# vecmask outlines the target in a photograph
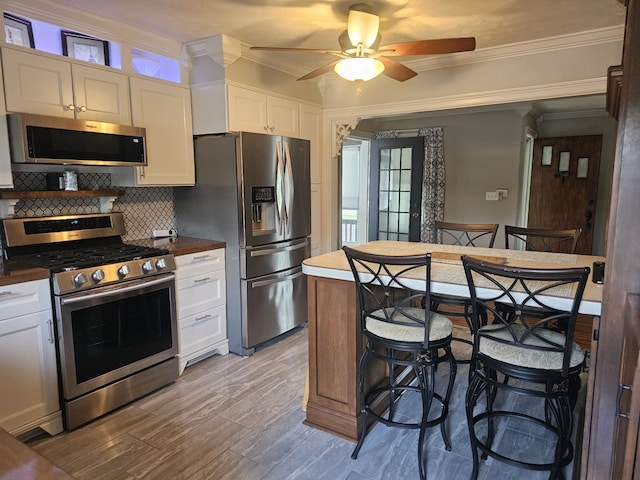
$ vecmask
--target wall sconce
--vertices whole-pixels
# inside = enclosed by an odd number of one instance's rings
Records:
[[[555,177],[559,177],[563,184],[565,180],[570,174],[569,170],[570,160],[570,152],[566,151],[564,152],[560,152],[558,169],[558,173],[555,174]]]

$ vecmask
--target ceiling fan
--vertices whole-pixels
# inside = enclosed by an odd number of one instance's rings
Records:
[[[381,46],[381,36],[379,32],[380,17],[372,12],[369,5],[360,3],[350,6],[346,30],[341,33],[338,40],[341,50],[282,47],[253,46],[251,50],[291,51],[313,53],[322,53],[336,55],[339,59],[310,72],[297,80],[308,80],[323,74],[333,69],[342,77],[357,83],[375,78],[378,74],[383,74],[395,80],[403,82],[417,75],[415,71],[398,62],[387,57],[398,57],[442,54],[475,50],[475,38],[471,37],[419,40]]]

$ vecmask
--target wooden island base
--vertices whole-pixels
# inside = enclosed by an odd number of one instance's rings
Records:
[[[308,312],[309,358],[309,393],[305,424],[315,427],[351,441],[356,441],[361,424],[360,403],[358,396],[358,362],[364,348],[364,340],[360,333],[357,320],[355,283],[350,281],[308,276]],[[369,369],[368,384],[378,384],[385,376],[384,365],[381,361],[377,369]],[[389,404],[382,398],[376,410],[384,411]]]

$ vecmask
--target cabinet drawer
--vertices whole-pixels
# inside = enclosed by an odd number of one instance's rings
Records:
[[[199,273],[191,273],[200,270],[195,270],[191,267],[201,267],[206,270],[217,270],[224,269],[225,265],[225,249],[216,249],[185,255],[180,255],[175,257],[177,267],[177,275],[182,276],[196,275]]]
[[[198,313],[216,306],[225,304],[226,299],[225,278],[225,272],[223,270],[214,272],[208,271],[196,276],[190,276],[186,278],[179,278],[177,281],[177,296],[178,318],[183,318]]]
[[[180,355],[183,356],[189,355],[197,351],[211,346],[222,340],[226,339],[226,307],[222,305],[191,316],[180,319]]]
[[[0,287],[0,321],[10,318],[24,315],[44,310],[51,310],[51,305],[49,284],[48,280],[36,280],[38,281],[27,282],[3,286]]]

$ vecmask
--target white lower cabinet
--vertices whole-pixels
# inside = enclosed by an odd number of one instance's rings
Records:
[[[50,434],[55,435],[63,430],[61,412],[59,402],[54,329],[49,284],[49,280],[39,280],[0,287],[0,382],[3,392],[0,396],[0,426],[13,435],[18,435],[39,427]]]
[[[214,354],[226,355],[229,351],[227,334],[226,315],[225,260],[225,248],[176,256],[177,302],[179,337],[179,362],[181,375],[186,366]]]

